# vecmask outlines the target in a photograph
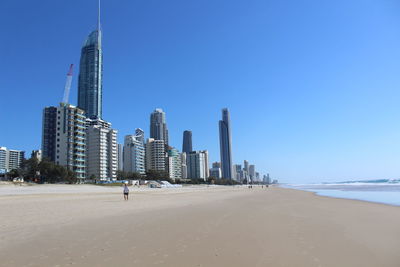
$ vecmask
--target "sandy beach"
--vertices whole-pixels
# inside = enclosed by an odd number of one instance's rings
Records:
[[[123,201],[122,188],[92,186],[44,185],[21,189],[11,186],[0,186],[0,266],[7,266],[298,266],[400,266],[400,207],[343,199],[337,199],[317,196],[312,193],[275,187],[266,189],[256,188],[252,190],[241,187],[193,187],[173,189],[131,189],[130,201]]]

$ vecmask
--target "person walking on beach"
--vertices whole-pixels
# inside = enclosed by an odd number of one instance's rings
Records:
[[[126,200],[127,202],[129,194],[129,189],[127,185],[128,184],[124,184],[123,195],[124,193],[124,200]]]

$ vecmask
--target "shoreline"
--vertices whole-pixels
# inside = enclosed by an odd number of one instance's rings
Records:
[[[366,195],[372,193],[370,192],[383,194],[390,193],[394,192],[380,191],[363,191],[351,190],[329,189],[330,188],[324,189],[309,189],[299,188],[293,187],[279,186],[280,188],[296,190],[313,193],[317,196],[321,197],[325,197],[337,199],[344,199],[356,201],[360,201],[370,203],[385,205],[396,207],[400,207],[400,203],[397,201],[380,200],[382,199],[373,200],[370,198],[366,197]],[[364,194],[364,196],[354,196],[358,194]],[[396,198],[400,192],[395,192]],[[339,195],[343,192],[348,195]]]

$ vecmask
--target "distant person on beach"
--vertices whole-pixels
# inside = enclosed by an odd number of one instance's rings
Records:
[[[123,195],[124,193],[124,200],[128,200],[129,193],[129,189],[127,185],[128,184],[124,184]]]

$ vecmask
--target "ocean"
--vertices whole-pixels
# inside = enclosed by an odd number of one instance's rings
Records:
[[[395,180],[384,179],[380,180],[356,181],[351,181],[332,183],[308,184],[288,184],[282,185],[283,187],[314,192],[318,195],[339,198],[353,199],[378,203],[400,206],[400,180]]]

